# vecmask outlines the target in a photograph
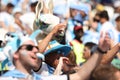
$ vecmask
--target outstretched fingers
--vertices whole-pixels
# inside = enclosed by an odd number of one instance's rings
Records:
[[[105,36],[102,32],[101,34],[99,42],[99,45],[98,45],[100,49],[104,51],[108,51],[110,48],[111,41],[109,40],[111,40],[109,34],[110,33],[105,33]]]

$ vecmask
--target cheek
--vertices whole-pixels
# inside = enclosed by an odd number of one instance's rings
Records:
[[[85,53],[84,57],[85,56],[86,59],[88,57],[88,53]]]
[[[98,25],[98,23],[97,22],[93,22],[92,27],[92,28],[96,29]]]
[[[28,54],[26,50],[23,50],[19,53],[24,56],[28,56]]]
[[[84,55],[84,56],[88,58],[90,56],[89,51],[86,51]]]
[[[39,69],[42,65],[42,60],[39,59],[37,63],[37,66]]]
[[[53,64],[56,68],[59,62],[59,60],[55,60],[54,59]]]

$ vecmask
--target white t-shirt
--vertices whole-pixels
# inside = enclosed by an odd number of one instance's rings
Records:
[[[51,75],[53,76],[49,76],[41,77],[41,79],[39,80],[68,80],[68,79],[67,75]],[[19,80],[19,79],[11,77],[0,77],[0,80]],[[24,80],[24,79],[23,78],[23,80]]]
[[[22,22],[24,24],[33,30],[33,23],[35,19],[35,13],[33,12],[29,12],[27,13],[26,13],[20,17],[20,19]]]
[[[14,19],[12,15],[11,15],[6,12],[1,12],[0,15],[0,22],[4,22],[7,27],[10,25],[12,25],[14,23]]]
[[[113,40],[115,40],[115,28],[112,23],[111,24],[108,20],[107,22],[103,23],[101,27],[100,34],[103,33],[103,37],[105,37],[105,34],[106,32],[109,33],[110,38]]]
[[[42,66],[41,69],[36,73],[41,75],[44,76],[48,76],[49,74],[49,70],[46,63],[42,62]]]
[[[115,40],[114,39],[115,44],[116,44],[120,42],[120,32],[116,30],[115,29],[115,34],[114,32],[115,36],[114,34]]]

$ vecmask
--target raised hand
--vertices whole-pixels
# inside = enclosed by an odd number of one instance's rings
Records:
[[[59,23],[61,24],[56,25],[51,32],[54,32],[52,33],[56,34],[62,30],[66,28],[66,24],[64,23]]]
[[[111,40],[108,33],[105,34],[105,37],[103,37],[103,33],[101,33],[99,42],[98,46],[101,50],[105,52],[109,50],[111,45],[111,41],[109,40]]]

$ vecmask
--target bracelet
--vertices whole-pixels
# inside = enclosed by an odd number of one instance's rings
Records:
[[[98,46],[94,46],[91,50],[91,54],[94,54],[96,52],[100,52],[98,53],[104,54],[108,52],[106,51],[102,51]]]
[[[70,80],[69,74],[67,74],[67,80]]]
[[[107,51],[102,51],[98,46],[97,49],[100,53],[107,53]]]

